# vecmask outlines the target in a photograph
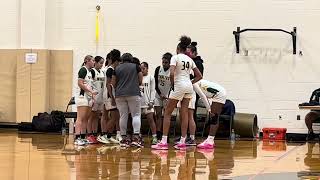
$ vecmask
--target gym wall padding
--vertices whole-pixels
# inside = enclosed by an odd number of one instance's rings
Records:
[[[73,59],[73,52],[70,50],[0,50],[0,64],[3,68],[0,79],[2,83],[0,95],[1,102],[0,109],[0,122],[30,122],[33,116],[41,112],[55,110],[59,110],[63,111],[70,98],[72,93]],[[38,53],[37,64],[25,64],[25,53],[31,53],[29,52]]]
[[[65,110],[66,106],[70,99],[72,95],[73,65],[73,52],[69,50],[51,50],[50,53],[50,86],[49,109],[50,111],[55,110]]]
[[[49,74],[50,69],[49,64],[49,51],[47,50],[35,50],[31,52],[33,52],[38,54],[38,60],[36,64],[32,64],[30,69],[31,71],[31,115],[30,120],[35,115],[36,115],[40,112],[44,112],[49,110]]]
[[[1,69],[0,74],[0,83],[1,81],[0,90],[0,122],[15,122],[16,116],[15,112],[16,108],[16,70],[17,66],[16,55],[16,51],[14,50],[0,50],[0,65]]]
[[[16,50],[17,56],[16,60],[17,64],[17,71],[12,73],[16,73],[16,107],[15,111],[16,117],[15,122],[19,123],[20,122],[24,121],[25,122],[30,122],[31,112],[31,98],[30,94],[31,90],[31,67],[30,65],[25,63],[25,53],[30,52],[30,50]]]

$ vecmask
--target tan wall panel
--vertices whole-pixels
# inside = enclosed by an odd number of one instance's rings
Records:
[[[64,111],[69,100],[72,95],[72,86],[73,64],[73,51],[71,50],[51,50],[50,53],[50,102],[49,107],[50,111],[53,110],[59,110]]]
[[[50,112],[53,110],[59,110],[64,111],[67,104],[72,94],[72,83],[73,61],[73,52],[70,50],[13,50],[0,50],[0,66],[4,68],[0,73],[0,80],[1,84],[0,89],[0,122],[30,122],[33,116],[40,112]],[[25,54],[30,52],[37,53],[38,57],[36,64],[25,64]]]
[[[40,112],[45,112],[49,110],[49,72],[50,68],[49,65],[49,51],[47,50],[33,50],[33,52],[38,54],[38,56],[37,63],[31,65],[31,118],[35,115],[36,115]]]
[[[32,120],[30,111],[31,107],[30,98],[30,89],[31,65],[25,63],[25,53],[30,52],[32,51],[30,50],[17,50],[17,61],[16,82],[16,122],[18,123],[23,121],[24,122],[29,122]]]
[[[16,116],[15,112],[16,106],[16,65],[17,64],[16,57],[16,51],[14,50],[0,50],[0,66],[2,69],[0,72],[0,83],[1,81],[0,90],[0,122],[15,122],[16,120]]]

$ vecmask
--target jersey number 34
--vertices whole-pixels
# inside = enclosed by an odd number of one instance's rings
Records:
[[[185,61],[181,61],[183,62],[183,68],[181,70],[189,69],[189,62],[186,63]]]

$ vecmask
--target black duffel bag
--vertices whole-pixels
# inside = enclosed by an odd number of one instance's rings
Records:
[[[46,112],[42,113],[38,113],[38,116],[34,116],[32,120],[32,122],[33,130],[43,132],[57,132],[61,131],[62,127],[66,127],[66,123],[64,115],[62,111],[52,111],[50,115]]]

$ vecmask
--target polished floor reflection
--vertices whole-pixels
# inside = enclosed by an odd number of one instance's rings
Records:
[[[10,179],[21,180],[27,179],[34,180],[40,179],[53,180],[74,179],[78,180],[87,179],[201,179],[320,179],[320,158],[319,143],[293,143],[261,141],[236,141],[234,144],[227,140],[220,140],[216,141],[217,146],[213,151],[199,150],[194,147],[188,148],[187,151],[178,151],[171,149],[168,151],[156,151],[149,149],[150,145],[146,144],[146,148],[138,149],[135,148],[123,149],[117,146],[91,145],[81,148],[73,147],[72,136],[66,136],[47,134],[20,134],[16,131],[0,130],[0,172],[0,180]]]

